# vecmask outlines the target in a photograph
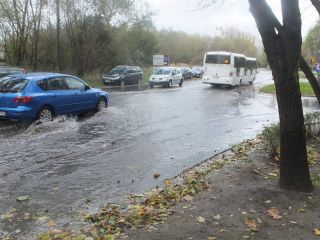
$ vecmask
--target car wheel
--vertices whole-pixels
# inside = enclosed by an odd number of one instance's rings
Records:
[[[100,97],[96,106],[96,112],[99,112],[103,109],[107,107],[106,101],[105,99],[101,97],[101,99]]]
[[[171,88],[172,87],[172,83],[171,79],[168,83],[168,88]]]
[[[152,88],[155,86],[153,84],[149,84],[149,87]]]
[[[52,120],[54,117],[54,113],[51,107],[47,106],[45,106],[41,108],[38,113],[37,118],[41,123],[43,122],[47,122]]]
[[[182,87],[183,83],[183,79],[181,79],[179,85],[179,87]]]

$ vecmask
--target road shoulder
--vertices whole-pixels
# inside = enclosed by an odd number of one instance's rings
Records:
[[[267,151],[259,143],[247,154],[231,164],[208,174],[208,189],[193,197],[192,201],[182,201],[172,209],[172,214],[164,224],[151,226],[140,229],[127,229],[126,234],[128,239],[216,239],[317,239],[315,230],[320,229],[320,215],[319,164],[315,163],[311,168],[312,175],[318,179],[315,185],[315,191],[308,194],[283,190],[278,187],[278,168],[268,157]],[[313,141],[308,144],[314,149],[319,149],[320,141]]]

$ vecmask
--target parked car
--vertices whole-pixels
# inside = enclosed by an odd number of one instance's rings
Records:
[[[25,70],[21,68],[15,67],[4,66],[0,66],[0,78],[3,77],[13,74],[25,73]]]
[[[193,75],[190,68],[186,67],[181,67],[179,68],[182,74],[184,79],[192,79],[193,77]]]
[[[150,78],[149,83],[150,88],[152,88],[156,85],[158,85],[165,86],[170,88],[174,84],[178,84],[181,88],[183,84],[183,79],[184,81],[182,74],[178,68],[172,67],[161,67],[157,69],[156,69],[154,73],[152,74]]]
[[[134,66],[117,66],[111,70],[103,75],[103,83],[107,85],[131,85],[138,84],[142,81],[143,77],[143,73],[140,67]]]
[[[192,66],[191,72],[192,70],[193,77],[202,78],[204,71],[203,72],[203,67],[194,66],[193,68]]]
[[[28,74],[16,74],[0,78],[0,118],[15,120],[35,120],[39,119],[42,122],[50,120],[56,116],[64,114],[76,114],[91,111],[99,111],[103,108],[107,107],[109,102],[109,94],[99,89],[92,88],[80,79],[76,77],[69,75],[53,73],[30,73]]]

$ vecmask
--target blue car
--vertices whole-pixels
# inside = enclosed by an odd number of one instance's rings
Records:
[[[0,118],[15,120],[38,120],[41,122],[52,120],[55,116],[66,114],[76,114],[91,111],[99,111],[103,108],[107,107],[109,102],[109,97],[108,93],[99,89],[91,88],[79,78],[69,75],[53,73],[29,73],[27,74],[16,74],[0,78]]]

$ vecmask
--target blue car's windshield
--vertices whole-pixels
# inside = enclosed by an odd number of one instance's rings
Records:
[[[156,70],[154,74],[155,75],[169,75],[171,73],[171,69],[169,68],[161,68],[157,70]]]
[[[23,90],[26,86],[28,83],[28,81],[24,79],[13,77],[2,77],[4,78],[0,78],[0,92],[5,93],[11,92],[12,93],[17,93],[23,91]]]

